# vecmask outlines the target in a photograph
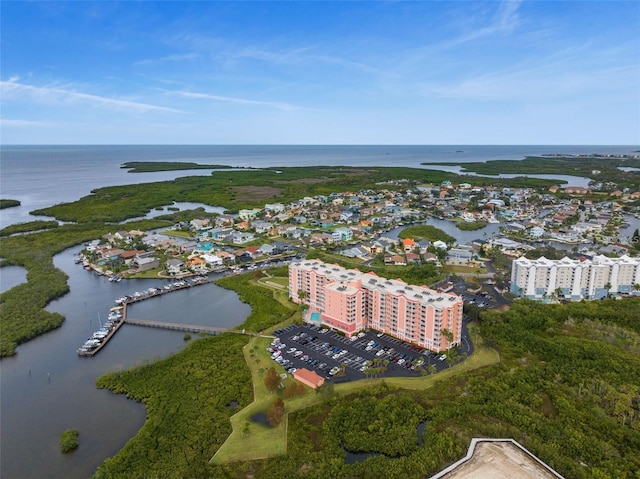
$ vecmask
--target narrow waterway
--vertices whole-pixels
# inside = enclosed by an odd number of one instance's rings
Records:
[[[47,310],[62,313],[66,319],[62,326],[19,347],[17,355],[0,360],[0,407],[2,418],[0,437],[0,469],[2,478],[10,479],[49,478],[88,478],[105,459],[117,453],[145,422],[145,410],[143,406],[122,396],[95,387],[96,378],[110,370],[120,370],[162,358],[181,350],[185,345],[182,332],[124,325],[101,351],[93,358],[78,357],[76,350],[99,326],[99,320],[105,318],[116,297],[153,287],[162,287],[164,280],[132,280],[113,283],[73,263],[73,256],[80,248],[73,248],[54,257],[55,264],[69,275],[70,293],[48,305]],[[249,307],[239,301],[236,294],[211,283],[175,292],[134,305],[130,311],[138,318],[228,327],[242,323],[250,311]],[[79,429],[79,447],[73,454],[63,455],[59,448],[60,433],[69,428]]]

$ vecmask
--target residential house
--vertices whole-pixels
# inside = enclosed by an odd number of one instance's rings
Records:
[[[160,260],[155,257],[143,255],[137,255],[133,261],[133,265],[135,269],[139,272],[147,271],[156,268],[160,266]]]
[[[403,249],[404,247],[404,252],[407,253],[414,251],[416,245],[415,241],[411,238],[404,238],[402,241]]]
[[[195,219],[191,220],[189,224],[191,229],[196,231],[207,230],[211,228],[211,222],[209,218],[198,218],[200,219]]]
[[[132,264],[136,256],[136,255],[143,254],[146,252],[142,250],[127,250],[129,251],[124,251],[118,255],[120,262],[126,265],[128,265]]]
[[[348,228],[338,228],[333,231],[332,235],[335,242],[346,241],[351,241],[353,236],[352,231]]]
[[[447,249],[447,245],[444,241],[438,240],[437,240],[432,243],[432,244],[434,247],[438,249],[442,249],[446,250]]]
[[[273,227],[272,223],[267,222],[262,220],[257,220],[253,222],[251,226],[254,230],[256,234],[261,234],[269,232]]]
[[[273,245],[269,244],[264,244],[259,247],[258,251],[260,255],[266,256],[270,256],[274,254],[275,254],[276,249]]]
[[[244,221],[248,221],[254,219],[261,211],[262,210],[256,208],[254,209],[241,209],[238,213],[238,217]]]
[[[222,250],[217,252],[216,251],[216,256],[220,257],[222,259],[223,263],[227,265],[236,263],[235,262],[235,254],[231,253],[227,251]]]
[[[452,248],[447,252],[446,263],[448,265],[469,266],[473,258],[472,252],[468,250],[459,248]]]
[[[385,255],[384,260],[385,265],[407,266],[407,261],[404,255],[400,255],[394,254],[396,255]]]
[[[166,262],[166,267],[169,274],[173,275],[178,274],[182,272],[185,265],[183,261],[181,259],[177,258],[169,258]]]
[[[266,204],[264,205],[264,209],[265,211],[270,213],[277,214],[284,212],[286,208],[284,204],[280,203],[275,203],[273,204]]]
[[[227,241],[236,244],[244,244],[253,241],[255,238],[254,234],[250,233],[242,232],[233,232],[227,239]]]
[[[193,256],[187,260],[187,267],[194,272],[199,273],[207,272],[208,270],[207,266],[207,262],[203,259],[197,256]]]
[[[409,264],[420,264],[421,260],[420,255],[416,253],[409,252],[405,254],[406,258],[406,263]]]
[[[207,253],[202,255],[201,258],[206,262],[208,266],[213,267],[221,266],[223,263],[223,259],[217,254],[211,254]]]
[[[275,241],[273,242],[274,250],[274,254],[280,254],[288,252],[293,251],[293,246],[291,243],[282,241]]]
[[[224,227],[228,227],[233,225],[235,220],[233,216],[226,214],[220,214],[222,215],[218,215],[215,219],[215,226],[218,228]]]

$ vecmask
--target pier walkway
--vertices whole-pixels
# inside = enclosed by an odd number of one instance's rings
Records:
[[[130,318],[126,316],[124,322],[128,324],[142,326],[166,329],[191,332],[213,334],[230,331],[229,328],[211,326],[195,325],[148,320]]]

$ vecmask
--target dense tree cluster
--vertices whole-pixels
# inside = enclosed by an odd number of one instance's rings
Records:
[[[267,419],[272,426],[274,427],[278,426],[281,422],[284,416],[285,410],[285,406],[283,400],[280,398],[276,398],[272,404],[267,412]]]
[[[499,365],[470,372],[422,392],[414,392],[381,388],[366,390],[356,396],[344,398],[332,395],[323,404],[289,415],[288,455],[250,463],[256,477],[415,478],[428,477],[463,456],[472,437],[512,437],[568,478],[598,478],[637,477],[640,471],[640,431],[637,424],[640,411],[640,359],[636,350],[640,329],[640,299],[630,299],[550,305],[518,300],[510,310],[483,312],[481,331],[486,340],[501,350],[502,360]],[[360,464],[345,463],[345,450],[378,453]],[[216,468],[215,473],[241,478],[247,463]],[[422,446],[417,444],[416,425],[425,420]]]
[[[341,445],[347,450],[354,452],[379,452],[387,456],[406,456],[419,447],[417,429],[419,424],[426,416],[424,409],[408,397],[389,395],[381,399],[367,395],[348,401],[340,402],[331,412],[324,424],[324,435],[329,441],[333,441],[333,447]]]
[[[272,393],[278,390],[279,385],[280,387],[281,380],[279,376],[273,367],[270,367],[266,372],[264,380],[264,383],[267,390]]]
[[[111,478],[116,477],[139,478],[159,477],[168,478],[208,478],[207,463],[231,432],[229,417],[237,410],[226,407],[235,401],[243,408],[253,400],[253,392],[250,374],[244,360],[242,349],[246,342],[246,336],[229,333],[193,341],[181,352],[162,361],[123,372],[111,373],[98,379],[98,387],[111,389],[114,393],[124,393],[130,398],[143,402],[147,409],[147,420],[134,439],[128,442],[115,457],[106,461],[96,472],[95,478]]]

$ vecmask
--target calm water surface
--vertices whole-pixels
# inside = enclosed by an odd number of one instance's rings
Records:
[[[25,268],[18,266],[8,266],[0,268],[0,293],[8,290],[21,283],[26,282],[26,276],[27,272]]]
[[[3,478],[87,478],[107,458],[115,454],[141,427],[146,417],[143,405],[95,387],[96,378],[110,370],[121,370],[166,356],[181,350],[185,344],[182,332],[124,325],[105,347],[94,358],[80,358],[75,351],[99,326],[99,318],[105,318],[115,298],[154,286],[162,287],[164,280],[135,280],[112,283],[74,264],[72,255],[80,249],[76,248],[55,256],[55,264],[69,275],[70,294],[49,304],[47,310],[64,314],[66,320],[59,329],[45,334],[19,347],[17,355],[0,361],[0,393],[2,421],[0,436],[0,470]],[[243,322],[250,310],[233,292],[208,284],[169,294],[134,305],[130,310],[137,318],[218,326],[232,326]],[[80,446],[72,455],[62,455],[58,444],[60,433],[69,428],[78,428]]]

